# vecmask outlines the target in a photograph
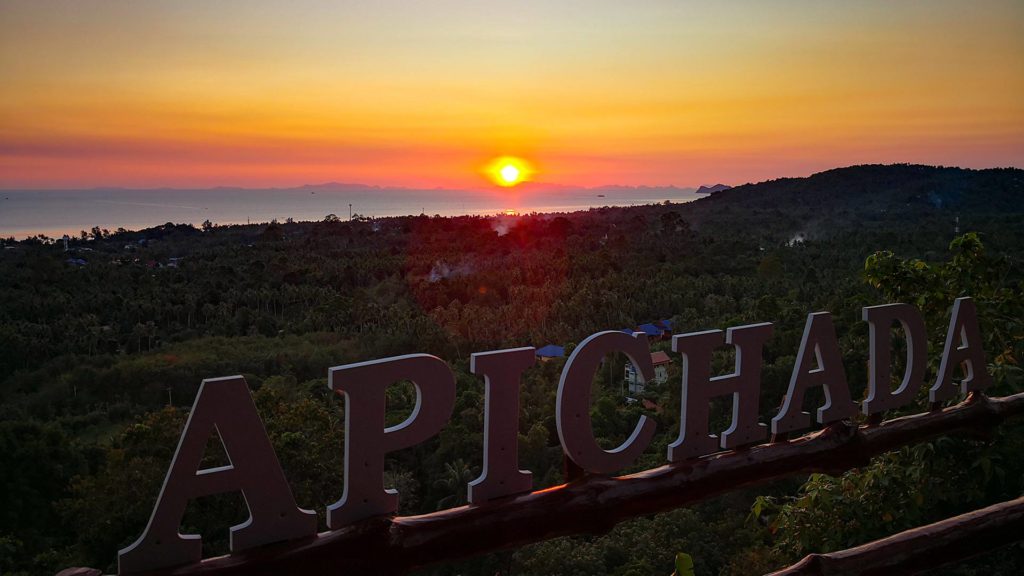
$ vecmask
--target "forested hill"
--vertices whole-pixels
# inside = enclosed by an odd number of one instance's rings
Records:
[[[1020,212],[1024,194],[1024,170],[1014,168],[981,170],[917,165],[862,165],[830,170],[804,178],[786,178],[739,186],[719,192],[700,202],[718,209],[727,206],[741,206],[753,209],[793,209],[804,207],[811,209],[860,211],[885,210],[902,213],[912,213],[947,210],[984,213]]]
[[[975,296],[998,395],[1021,389],[1019,360],[1024,354],[1024,301],[1020,255],[1024,246],[1024,171],[893,166],[854,167],[723,190],[690,203],[595,209],[568,214],[448,218],[424,216],[223,226],[166,225],[141,231],[95,229],[72,240],[67,251],[53,239],[6,240],[0,254],[0,574],[50,574],[71,564],[113,569],[116,551],[137,538],[148,517],[189,407],[202,378],[244,374],[300,505],[319,512],[341,495],[341,406],[325,385],[330,366],[414,352],[433,353],[451,364],[459,382],[455,416],[437,438],[388,459],[388,483],[399,487],[401,513],[423,513],[464,502],[465,484],[479,473],[483,424],[483,383],[468,371],[469,353],[506,347],[560,345],[568,349],[595,332],[669,320],[677,333],[771,321],[775,332],[764,352],[762,419],[769,419],[785,389],[808,312],[833,311],[852,393],[860,395],[866,381],[867,329],[860,317],[862,305],[911,300],[926,314],[933,366],[954,297]],[[983,445],[976,440],[952,442],[927,459],[912,450],[885,458],[837,483],[823,476],[740,493],[699,506],[629,523],[600,538],[564,540],[429,571],[438,574],[668,574],[675,552],[692,553],[700,575],[768,572],[809,552],[835,550],[1024,493],[1023,431],[1010,441]],[[643,403],[627,402],[623,384],[625,357],[616,357],[595,377],[593,423],[602,446],[613,447],[627,437],[642,410],[658,423],[658,435],[636,468],[663,464],[665,447],[678,432],[680,362],[670,364],[668,383],[647,387]],[[540,488],[562,482],[562,461],[554,418],[555,394],[562,358],[527,370],[522,383],[520,458]],[[244,507],[237,497],[214,497],[191,506],[183,530],[202,532],[207,555],[225,552],[228,526],[244,519]],[[416,403],[410,386],[389,387],[389,424],[399,423]],[[997,554],[985,573],[1018,573]],[[717,373],[728,372],[732,358],[723,353],[714,359]],[[799,497],[808,491],[829,495],[828,505]],[[713,427],[725,429],[728,409],[714,415]],[[659,339],[651,347],[671,353],[669,339]],[[871,488],[883,480],[895,489]]]
[[[979,226],[996,223],[1010,225],[1024,212],[1024,170],[1012,168],[980,170],[912,165],[864,165],[830,170],[804,178],[788,178],[738,186],[696,201],[685,210],[694,218],[718,221],[725,217],[728,224],[739,218],[751,225],[773,225],[768,221],[778,218],[802,232],[821,235],[852,227],[896,228],[916,225],[923,220],[946,219],[952,224],[960,217],[961,229],[975,229]]]

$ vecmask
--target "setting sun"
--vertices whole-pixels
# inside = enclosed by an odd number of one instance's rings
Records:
[[[520,158],[508,156],[503,156],[492,161],[486,169],[486,173],[493,182],[501,186],[508,187],[514,186],[524,181],[528,180],[533,171],[529,163]]]
[[[501,177],[503,181],[511,184],[518,182],[520,174],[520,170],[514,166],[510,164],[503,167],[500,172]]]

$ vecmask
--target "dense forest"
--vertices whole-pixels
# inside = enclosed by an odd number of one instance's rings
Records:
[[[469,354],[506,347],[557,345],[570,349],[594,332],[670,319],[675,334],[767,321],[776,329],[764,352],[762,419],[772,418],[788,383],[807,313],[824,310],[833,312],[852,394],[861,398],[867,381],[867,324],[861,321],[862,306],[901,301],[919,306],[928,324],[930,378],[935,373],[952,302],[964,294],[976,299],[995,396],[1024,390],[1024,272],[1024,172],[897,165],[855,167],[737,187],[688,203],[513,216],[363,218],[225,226],[168,224],[144,231],[84,231],[67,244],[44,237],[3,241],[0,260],[0,574],[50,574],[72,565],[115,571],[117,550],[133,541],[144,528],[199,384],[205,378],[244,374],[299,505],[319,513],[342,495],[342,402],[325,386],[329,366],[424,351],[446,359],[457,375],[458,396],[452,420],[431,442],[389,455],[387,478],[399,491],[402,514],[422,513],[465,503],[466,483],[478,475],[482,457],[483,381],[468,370]],[[1024,494],[1024,422],[1005,424],[991,439],[945,438],[892,452],[840,477],[817,475],[734,492],[706,503],[624,523],[604,535],[564,538],[420,571],[424,574],[517,575],[668,574],[679,551],[691,555],[698,575],[760,574],[793,562],[808,553],[840,549]],[[673,357],[668,380],[629,400],[622,384],[626,357],[614,356],[595,378],[592,411],[595,433],[607,449],[624,441],[642,411],[658,422],[658,437],[631,471],[660,466],[679,426],[680,362]],[[563,460],[555,426],[555,393],[564,357],[531,367],[521,383],[520,467],[533,471],[536,489],[563,483]],[[182,530],[202,534],[206,557],[227,552],[227,528],[247,515],[240,494],[200,498],[189,505]],[[1024,549],[1019,545],[943,570],[948,574],[1009,574],[1024,571]],[[389,423],[401,422],[416,402],[411,384],[399,382],[388,389]],[[712,429],[726,428],[730,406],[715,402]],[[733,354],[722,348],[713,362],[719,374],[732,370]],[[672,354],[669,339],[658,339],[651,348]],[[206,458],[212,463],[225,456],[213,443]],[[899,414],[927,409],[924,397]]]

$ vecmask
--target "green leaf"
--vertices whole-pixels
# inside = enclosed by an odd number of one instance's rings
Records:
[[[675,558],[675,569],[674,576],[695,576],[693,560],[691,556],[685,553],[678,553]]]

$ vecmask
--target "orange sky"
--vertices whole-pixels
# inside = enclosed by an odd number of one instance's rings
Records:
[[[1024,1],[843,1],[703,2],[679,0],[597,0],[271,1],[163,2],[0,0],[0,188],[278,186],[333,181],[424,187],[487,187],[481,172],[492,158],[507,154],[529,159],[537,180],[580,185],[742,183],[867,162],[914,162],[975,167],[1024,166]]]

